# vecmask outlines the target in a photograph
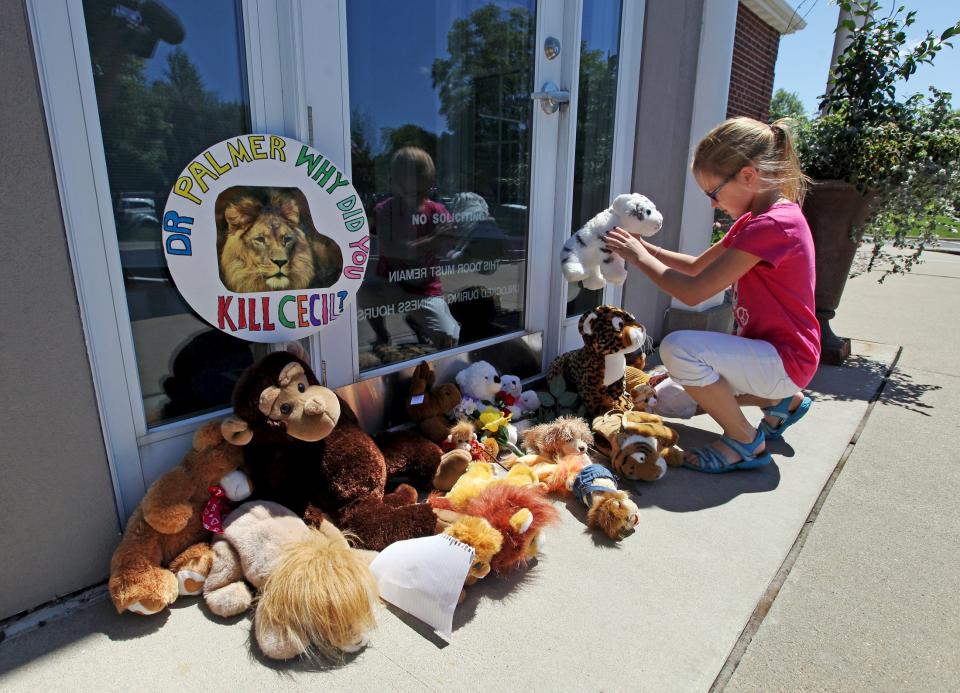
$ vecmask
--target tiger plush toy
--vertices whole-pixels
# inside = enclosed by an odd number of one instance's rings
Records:
[[[600,416],[610,410],[626,411],[633,409],[632,399],[625,387],[626,354],[647,345],[649,341],[645,328],[628,312],[613,305],[602,305],[583,315],[579,322],[579,330],[584,342],[583,348],[560,355],[551,365],[547,379],[560,375],[577,390],[590,417]]]

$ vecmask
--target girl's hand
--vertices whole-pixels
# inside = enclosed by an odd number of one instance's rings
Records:
[[[643,259],[650,259],[650,254],[637,238],[628,232],[616,226],[608,232],[604,238],[605,246],[628,262],[635,265],[640,265]]]

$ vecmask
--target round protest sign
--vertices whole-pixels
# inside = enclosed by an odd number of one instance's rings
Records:
[[[324,155],[297,140],[268,134],[242,135],[213,145],[193,159],[180,174],[168,198],[162,221],[163,249],[172,278],[186,301],[204,320],[227,333],[254,342],[288,341],[308,336],[343,315],[363,279],[369,251],[369,231],[363,206],[349,179]]]

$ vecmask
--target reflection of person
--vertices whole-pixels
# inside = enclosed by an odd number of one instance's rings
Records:
[[[693,331],[672,332],[662,341],[659,352],[673,379],[723,427],[724,435],[715,443],[686,454],[684,465],[703,471],[718,472],[763,466],[772,460],[765,448],[766,440],[782,437],[783,431],[804,415],[811,402],[800,390],[810,382],[819,362],[819,326],[815,316],[814,250],[810,231],[800,209],[806,186],[793,146],[789,128],[781,121],[769,125],[747,118],[733,118],[716,127],[698,145],[692,164],[693,176],[715,206],[737,219],[724,238],[696,257],[664,250],[617,228],[608,234],[608,247],[644,272],[658,287],[689,305],[697,305],[733,283],[736,335]],[[744,404],[762,407],[766,417],[755,431],[739,408]]]
[[[449,213],[443,205],[428,198],[427,194],[435,180],[435,168],[431,155],[417,147],[403,147],[395,153],[391,162],[391,196],[375,206],[371,222],[371,233],[378,239],[379,257],[374,278],[369,275],[360,290],[360,300],[365,306],[410,303],[403,316],[420,338],[425,338],[438,348],[448,348],[459,343],[460,328],[445,302],[439,274],[438,227],[441,219],[449,217]],[[390,340],[383,316],[369,318],[380,342]]]
[[[452,232],[446,240],[445,246],[450,249],[445,252],[444,260],[451,262],[458,262],[466,260],[485,261],[485,266],[477,271],[482,274],[491,274],[506,254],[508,239],[489,212],[489,207],[483,197],[474,192],[462,192],[454,195],[450,203],[451,223],[446,225]]]

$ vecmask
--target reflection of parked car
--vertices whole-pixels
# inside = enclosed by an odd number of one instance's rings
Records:
[[[117,205],[116,216],[118,232],[122,240],[146,240],[140,236],[146,233],[155,233],[159,224],[154,199],[144,197],[121,197]]]

